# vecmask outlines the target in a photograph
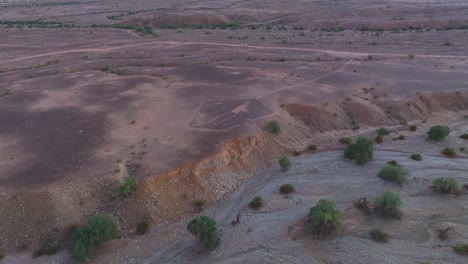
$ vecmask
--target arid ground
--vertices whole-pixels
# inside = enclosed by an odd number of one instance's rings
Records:
[[[466,162],[468,141],[457,137],[468,132],[468,4],[463,0],[425,1],[380,0],[304,1],[120,1],[54,1],[0,1],[0,220],[0,249],[5,263],[70,263],[69,230],[71,226],[84,224],[96,212],[108,215],[119,225],[120,238],[99,249],[95,263],[461,263],[468,259],[455,254],[451,246],[468,240],[466,193],[457,198],[437,195],[430,188],[432,179],[438,176],[452,176],[464,184],[468,183]],[[323,197],[335,199],[344,216],[344,235],[322,241],[308,237],[303,229],[308,209]],[[376,218],[364,218],[351,204],[362,195],[372,197],[385,188],[400,192],[404,203],[402,220],[386,221]],[[343,159],[339,137],[365,135],[374,137],[377,127],[388,127],[395,131],[379,145],[375,160],[363,168]],[[185,230],[187,222],[198,214],[192,204],[197,198],[209,201],[203,214],[215,217],[222,232],[222,244],[219,250],[207,254]],[[385,184],[374,175],[387,160],[396,160],[411,169],[410,183],[403,187]],[[279,171],[276,161],[279,156],[305,150],[309,144],[318,144],[318,153],[306,152],[293,160],[293,167],[286,173]],[[434,124],[448,125],[453,130],[447,141],[436,143],[425,140],[427,130]],[[369,240],[366,235],[371,227],[380,227],[393,235],[390,244],[381,245]],[[127,176],[138,180],[137,191],[127,198],[118,197],[115,190]],[[31,258],[33,250],[50,243],[60,246],[57,255]],[[455,232],[448,241],[438,241],[433,232],[442,225],[453,225]],[[277,192],[278,184],[289,181],[298,186],[296,193],[285,197]],[[247,204],[255,194],[264,197],[267,205],[259,211],[248,209]],[[135,226],[145,219],[151,220],[151,232],[142,236],[135,235]],[[277,120],[283,128],[282,134],[274,135],[264,129],[269,120]],[[449,159],[439,155],[444,146],[458,150],[457,158]],[[421,162],[412,161],[407,156],[418,151],[424,155]],[[230,224],[240,211],[241,221],[235,227]],[[415,133],[408,129],[412,124],[419,126]],[[391,140],[402,134],[406,140]]]

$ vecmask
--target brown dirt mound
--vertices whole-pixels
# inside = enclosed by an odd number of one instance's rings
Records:
[[[166,14],[147,14],[140,16],[130,18],[121,22],[122,25],[150,25],[153,27],[178,26],[203,25],[203,26],[216,25],[223,25],[229,23],[230,19],[223,15],[217,14],[203,14],[205,13],[198,14],[196,13],[192,14],[188,14],[168,13]]]
[[[357,97],[354,97],[341,103],[337,102],[332,103],[328,103],[321,107],[320,106],[300,104],[288,104],[283,107],[290,115],[299,120],[316,132],[322,132],[330,130],[351,128],[358,125],[378,126],[383,125],[393,125],[401,121],[407,121],[425,118],[434,112],[468,110],[468,92],[464,91],[457,91],[455,92],[446,92],[426,94],[417,94],[409,98],[405,101],[400,98],[390,98],[380,99],[375,102],[368,101]]]
[[[292,116],[302,121],[314,131],[317,132],[322,132],[330,130],[350,128],[351,120],[344,110],[342,106],[338,103],[330,103],[322,108],[317,106],[300,104],[289,104],[282,107]]]

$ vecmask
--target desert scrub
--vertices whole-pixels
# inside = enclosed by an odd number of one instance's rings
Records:
[[[97,214],[91,218],[86,226],[75,230],[72,235],[72,256],[79,261],[83,262],[95,256],[95,246],[101,245],[110,240],[116,238],[118,234],[117,227],[113,220],[106,216]]]
[[[286,170],[291,166],[291,162],[289,158],[285,156],[283,156],[278,159],[279,166],[284,170]]]
[[[405,136],[403,135],[399,135],[398,138],[398,140],[404,140],[405,138]]]
[[[207,201],[202,199],[197,199],[193,201],[193,203],[194,207],[198,210],[197,211],[201,212],[203,210],[207,203]]]
[[[376,198],[374,202],[374,208],[378,213],[379,211],[380,215],[385,217],[400,218],[400,214],[398,210],[398,207],[402,205],[401,199],[400,198],[398,194],[389,191],[385,191]]]
[[[383,137],[381,136],[376,136],[374,139],[375,142],[379,144],[379,143],[383,142]]]
[[[355,202],[354,201],[354,206],[359,209],[366,215],[370,215],[371,213],[371,205],[369,200],[365,197],[361,197],[360,199]]]
[[[257,210],[262,207],[263,204],[262,199],[260,196],[257,196],[253,198],[249,204],[250,207]]]
[[[433,180],[433,185],[437,191],[447,194],[460,194],[461,190],[460,184],[455,180],[452,178],[437,178]]]
[[[388,129],[382,127],[380,128],[376,131],[378,136],[382,136],[382,137],[389,134],[390,133]]]
[[[150,227],[150,222],[148,220],[144,220],[138,224],[136,228],[136,232],[138,235],[142,235],[147,233],[149,231]]]
[[[280,193],[284,194],[288,194],[294,192],[295,190],[294,186],[291,184],[285,184],[281,185],[279,189]]]
[[[417,126],[416,125],[413,125],[409,126],[410,131],[411,131],[415,132],[417,130]]]
[[[468,243],[464,243],[466,244],[461,244],[454,247],[454,251],[458,254],[464,255],[468,255]]]
[[[187,230],[194,236],[198,237],[203,246],[209,250],[214,250],[219,246],[220,242],[219,233],[216,226],[216,222],[212,219],[206,216],[200,216],[191,220],[188,225]]]
[[[467,139],[468,141],[468,133],[464,133],[466,134],[462,134],[460,137],[460,138],[465,139]]]
[[[276,134],[280,134],[282,130],[282,128],[280,124],[277,121],[273,120],[266,125],[266,129],[270,132]]]
[[[449,147],[445,148],[442,152],[442,154],[449,157],[453,157],[456,156],[456,151],[452,148]]]
[[[339,234],[341,230],[342,226],[341,219],[341,213],[336,207],[335,201],[321,199],[315,206],[310,209],[309,215],[310,223],[308,232],[320,238],[323,238],[333,233]]]
[[[117,189],[117,193],[122,197],[126,197],[130,195],[134,192],[136,191],[136,179],[133,177],[129,177],[124,180],[124,181]]]
[[[344,154],[345,158],[350,159],[355,159],[357,163],[357,164],[361,165],[365,164],[370,160],[373,158],[373,149],[374,145],[373,141],[368,139],[364,137],[358,137],[355,143],[352,143],[347,146],[344,152]]]
[[[407,169],[401,165],[397,164],[397,165],[386,164],[381,170],[378,174],[378,175],[381,179],[394,182],[400,185],[404,184],[407,180],[406,177],[409,173]]]
[[[385,232],[378,228],[375,228],[369,232],[369,237],[374,241],[382,243],[387,243],[389,239],[390,236]]]
[[[293,155],[296,156],[300,156],[301,155],[301,151],[297,151],[297,150],[293,152]]]
[[[48,255],[48,256],[56,254],[58,252],[59,248],[57,244],[46,244],[44,245],[43,245],[38,249],[33,252],[33,258],[36,258],[44,255]]]
[[[346,145],[351,144],[353,141],[351,137],[343,137],[339,139],[339,143]]]
[[[316,151],[317,149],[317,145],[313,144],[312,144],[308,146],[308,150],[312,151]]]
[[[441,125],[437,125],[430,128],[430,129],[427,133],[429,137],[431,140],[440,141],[444,140],[449,134],[450,132],[450,128],[446,126]]]
[[[398,162],[394,160],[391,160],[386,163],[392,165],[397,165],[398,163]]]
[[[422,155],[418,153],[414,153],[416,154],[413,154],[409,157],[412,159],[417,161],[421,161],[422,159]]]

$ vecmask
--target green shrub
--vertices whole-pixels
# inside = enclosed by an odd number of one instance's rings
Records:
[[[373,149],[374,145],[373,141],[370,140],[364,137],[358,137],[355,143],[352,143],[347,146],[344,152],[344,154],[345,158],[350,159],[354,159],[358,162],[356,163],[361,165],[366,163],[373,158]]]
[[[122,197],[126,197],[132,194],[132,193],[136,191],[136,179],[133,177],[129,177],[125,179],[125,180],[117,189],[117,193]]]
[[[94,246],[101,245],[108,241],[117,237],[118,233],[116,224],[111,219],[106,216],[97,214],[90,219],[86,227],[79,228],[73,232],[72,237],[72,254],[74,258],[82,262],[86,261],[89,258],[93,258],[95,254]]]
[[[416,154],[413,154],[409,157],[412,159],[418,161],[422,160],[422,155],[418,153],[414,153]]]
[[[146,234],[149,230],[150,228],[150,224],[148,220],[145,220],[141,222],[137,225],[136,229],[136,233],[140,235]]]
[[[276,134],[280,134],[282,130],[281,126],[277,121],[273,120],[266,125],[266,129],[272,133]]]
[[[403,135],[399,135],[398,138],[398,140],[404,140],[405,138],[405,136]]]
[[[343,137],[339,139],[339,143],[347,145],[352,143],[353,141],[351,137]]]
[[[454,247],[454,251],[458,254],[464,255],[468,255],[468,243],[464,243],[466,244],[461,244]]]
[[[441,141],[443,140],[449,135],[450,131],[449,127],[441,125],[439,125],[431,127],[427,134],[428,134],[429,138],[436,141]]]
[[[392,165],[397,165],[398,163],[398,162],[394,160],[391,160],[387,162],[387,164]]]
[[[252,200],[249,204],[250,207],[254,209],[258,209],[262,207],[263,203],[262,202],[262,198],[259,196],[257,196],[252,199]]]
[[[415,125],[411,125],[409,128],[410,130],[414,132],[415,131],[417,130],[417,126]]]
[[[341,213],[336,207],[335,201],[321,199],[315,206],[310,209],[309,217],[310,221],[309,232],[314,235],[321,238],[325,237],[329,235],[334,232],[338,234],[340,233],[342,225],[341,220]]]
[[[374,139],[374,140],[376,143],[380,143],[383,142],[383,137],[381,136],[376,136]]]
[[[442,155],[443,154],[447,156],[452,157],[456,156],[456,151],[452,148],[448,147],[446,148],[442,151]]]
[[[408,170],[404,167],[401,165],[393,165],[387,164],[389,165],[384,166],[378,174],[378,175],[381,179],[394,182],[399,184],[400,185],[404,184],[406,181],[406,177],[408,174]]]
[[[459,194],[461,190],[460,184],[455,180],[452,178],[435,178],[433,182],[433,186],[435,187],[437,191],[447,194]]]
[[[284,184],[280,186],[280,190],[279,188],[280,193],[284,194],[288,194],[294,192],[295,190],[294,186],[291,184]]]
[[[278,162],[280,166],[283,170],[287,170],[291,165],[291,162],[289,158],[285,156],[283,156],[278,159]]]
[[[191,220],[187,226],[187,230],[193,235],[199,238],[204,247],[210,250],[214,250],[219,246],[220,242],[219,233],[216,226],[216,222],[212,219],[206,216],[200,216]]]
[[[463,139],[468,139],[468,133],[464,133],[466,134],[463,134],[459,137]]]
[[[308,150],[313,151],[317,150],[317,145],[312,144],[308,146]]]
[[[385,232],[378,228],[376,228],[369,232],[369,237],[373,240],[377,242],[386,243],[388,242],[390,236]]]
[[[398,211],[398,207],[402,205],[401,199],[400,198],[398,194],[388,191],[381,193],[375,200],[374,203],[374,209],[379,212],[382,216],[387,217],[389,217],[400,218],[400,214]]]
[[[196,208],[198,211],[202,211],[206,205],[207,203],[207,201],[202,199],[198,199],[194,200],[193,204]]]
[[[377,130],[377,134],[378,136],[382,136],[382,137],[389,134],[390,133],[388,129],[382,127]]]

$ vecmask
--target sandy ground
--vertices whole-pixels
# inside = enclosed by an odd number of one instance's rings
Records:
[[[466,263],[466,258],[454,253],[451,247],[468,239],[467,196],[466,190],[461,196],[450,196],[437,193],[430,187],[433,179],[440,177],[452,177],[462,184],[468,184],[466,154],[460,153],[457,158],[446,158],[439,153],[444,147],[468,146],[466,140],[459,139],[457,135],[468,132],[468,123],[461,118],[446,141],[437,143],[428,141],[424,135],[428,125],[420,127],[417,132],[408,132],[405,141],[391,141],[392,137],[402,133],[398,131],[386,136],[384,143],[377,145],[374,160],[361,167],[352,162],[343,160],[342,151],[326,151],[292,158],[292,167],[285,173],[275,164],[263,170],[242,184],[227,197],[209,206],[202,214],[215,218],[221,233],[222,242],[219,248],[212,252],[206,252],[184,228],[193,215],[177,222],[169,222],[154,226],[149,234],[129,239],[115,241],[100,249],[101,255],[92,263]],[[305,231],[308,210],[320,199],[334,199],[342,213],[344,229],[341,235],[322,240],[311,238]],[[368,217],[352,206],[353,202],[364,196],[371,200],[384,190],[390,190],[399,194],[403,202],[401,220],[384,219],[374,215]],[[400,186],[383,181],[376,176],[378,172],[389,160],[395,160],[410,170],[407,184]],[[367,233],[377,226],[392,236],[389,243],[381,244],[370,240]],[[45,257],[36,259],[34,263],[68,263],[68,253],[63,251],[52,258]],[[265,205],[258,211],[248,208],[248,203],[255,196],[261,196]],[[455,229],[447,240],[440,240],[437,236],[437,229],[451,226]],[[279,194],[278,187],[286,182],[295,185],[295,192],[288,195]],[[5,258],[6,263],[25,263],[19,255]],[[413,153],[422,153],[423,161],[414,161],[408,157]],[[239,213],[240,220],[239,224],[232,224]]]

